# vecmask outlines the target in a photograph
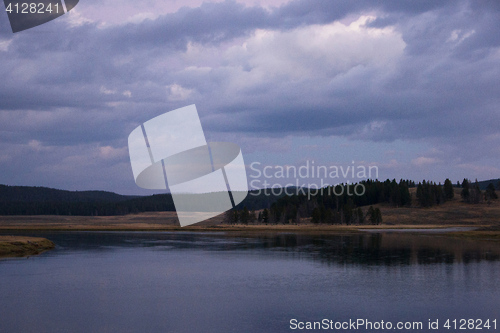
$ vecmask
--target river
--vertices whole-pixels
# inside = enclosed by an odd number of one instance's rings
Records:
[[[393,233],[330,235],[312,235],[291,233],[248,235],[233,233],[159,232],[40,232],[23,234],[49,238],[58,245],[55,249],[33,257],[0,260],[0,332],[114,332],[265,332],[336,331],[333,326],[358,320],[370,321],[373,325],[357,327],[359,332],[383,332],[389,329],[375,329],[376,323],[423,323],[419,332],[449,332],[443,326],[447,320],[474,319],[476,324],[489,320],[490,329],[481,330],[495,332],[492,320],[500,321],[500,243],[458,239],[437,235],[420,235]],[[330,323],[329,329],[305,330],[308,322]],[[439,330],[428,330],[428,324],[438,320]]]

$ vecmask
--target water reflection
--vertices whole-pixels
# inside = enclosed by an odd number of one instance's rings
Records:
[[[297,255],[324,263],[397,266],[406,265],[417,265],[467,263],[486,261],[498,261],[500,257],[500,244],[493,242],[475,241],[436,235],[419,235],[399,233],[370,233],[327,235],[317,235],[293,233],[276,233],[246,234],[234,232],[71,232],[38,232],[29,235],[49,238],[57,244],[57,249],[49,253],[53,255],[78,251],[111,251],[118,248],[131,247],[145,247],[160,251],[180,250],[227,251],[249,251],[258,255]]]
[[[498,279],[500,275],[499,244],[470,241],[439,236],[403,234],[349,234],[339,235],[210,233],[94,232],[45,232],[32,235],[47,237],[57,244],[56,249],[31,258],[0,261],[1,280],[0,287],[0,332],[159,332],[163,333],[222,332],[290,332],[290,318],[311,321],[327,318],[340,321],[362,318],[372,321],[421,321],[466,318],[497,319],[500,296]],[[436,332],[424,328],[421,332]]]

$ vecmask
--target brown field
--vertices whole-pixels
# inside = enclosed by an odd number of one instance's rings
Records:
[[[463,202],[460,197],[460,190],[455,188],[455,198],[441,205],[428,208],[419,208],[415,204],[411,207],[399,207],[379,206],[382,212],[383,220],[385,224],[409,224],[456,225],[469,225],[500,226],[500,200],[493,200],[490,205],[486,203],[478,204],[468,204]],[[413,202],[416,202],[415,195],[415,188],[411,189]]]
[[[410,224],[417,225],[428,224],[434,226],[444,227],[461,226],[477,227],[477,229],[472,231],[451,232],[446,235],[457,237],[461,237],[500,241],[500,199],[491,201],[490,203],[472,204],[468,204],[463,202],[460,197],[460,189],[455,189],[455,198],[441,205],[428,208],[419,208],[415,204],[411,207],[399,207],[379,206],[382,212],[383,220],[384,224],[389,225],[402,226]],[[416,189],[411,189],[413,202],[415,202],[415,195]]]

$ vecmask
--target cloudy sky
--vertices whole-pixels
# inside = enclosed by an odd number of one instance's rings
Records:
[[[191,0],[82,0],[69,14],[40,26],[13,35],[5,11],[0,16],[0,183],[11,185],[33,185],[75,190],[101,189],[126,194],[147,194],[135,185],[128,156],[127,139],[130,132],[141,123],[167,111],[195,103],[208,141],[233,141],[241,146],[246,165],[256,161],[263,165],[300,165],[308,160],[323,165],[377,165],[380,179],[392,178],[429,179],[442,182],[448,177],[455,182],[465,177],[482,180],[500,177],[500,5],[499,1],[402,1],[265,0],[217,1]]]

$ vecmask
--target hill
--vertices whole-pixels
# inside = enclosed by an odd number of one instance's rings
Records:
[[[44,187],[10,186],[0,184],[0,215],[65,215],[88,216],[107,216],[124,215],[133,213],[154,212],[174,212],[175,208],[172,197],[169,193],[146,196],[128,196],[106,191],[69,191]],[[240,211],[246,206],[249,210],[258,210],[270,207],[285,195],[283,190],[280,195],[273,195],[271,191],[250,191],[245,200],[235,208]],[[490,182],[496,186],[500,179],[493,179],[479,182],[480,189],[485,189]],[[288,193],[296,193],[295,188],[290,188]],[[365,206],[366,202],[358,202],[357,206]],[[289,201],[285,197],[284,201]]]
[[[167,193],[148,196],[129,196],[103,191],[69,191],[42,187],[14,186],[0,185],[0,215],[66,215],[89,216],[103,216],[124,215],[132,213],[176,211],[171,194]],[[245,207],[256,210],[268,207],[285,194],[277,196],[251,191],[242,203],[238,204],[238,209]]]
[[[495,186],[495,189],[498,189],[497,185],[499,184],[500,180],[500,178],[496,179],[492,179],[483,181],[479,181],[478,184],[481,190],[486,190],[487,186],[491,183]]]
[[[74,191],[62,190],[44,187],[16,186],[0,185],[0,202],[100,202],[104,201],[111,202],[117,202],[129,200],[138,196],[130,196],[120,195],[113,192],[99,191]]]

